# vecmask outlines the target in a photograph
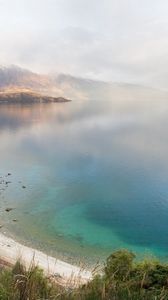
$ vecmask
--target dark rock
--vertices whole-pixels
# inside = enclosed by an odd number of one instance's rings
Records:
[[[13,210],[13,208],[6,208],[5,211],[8,212],[9,212]]]

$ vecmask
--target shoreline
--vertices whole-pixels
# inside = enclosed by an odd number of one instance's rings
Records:
[[[49,256],[43,252],[30,247],[28,247],[1,233],[0,234],[0,259],[10,264],[14,265],[18,260],[25,265],[26,268],[29,268],[33,264],[37,266],[43,270],[45,276],[53,278],[58,284],[63,285],[68,285],[72,287],[76,287],[82,284],[86,283],[92,279],[92,275],[91,271],[81,268],[77,266],[73,265],[51,256]]]

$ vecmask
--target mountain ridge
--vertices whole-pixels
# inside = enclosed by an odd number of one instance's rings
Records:
[[[56,97],[62,97],[69,98],[75,100],[100,100],[104,99],[109,100],[122,100],[126,99],[133,100],[158,99],[168,99],[168,92],[162,91],[154,88],[146,87],[140,85],[128,83],[121,83],[123,82],[116,83],[101,81],[79,77],[77,77],[67,74],[43,74],[35,73],[29,70],[20,68],[20,67],[13,65],[11,66],[0,66],[0,90],[5,89],[14,89],[18,88],[23,89],[29,89],[33,91],[41,94],[45,96]]]

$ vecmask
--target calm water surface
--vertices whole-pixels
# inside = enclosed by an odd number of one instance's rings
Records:
[[[0,231],[8,232],[27,244],[32,245],[49,253],[70,259],[83,258],[91,261],[105,257],[113,250],[119,248],[128,248],[135,251],[139,256],[151,254],[164,258],[168,257],[168,104],[164,102],[123,102],[108,101],[82,102],[76,102],[57,104],[43,104],[26,106],[10,105],[0,105],[0,175],[5,176],[9,171],[12,175],[4,178],[12,182],[7,185],[1,184],[0,199],[0,214],[1,222],[4,226]],[[6,207],[15,208],[10,213],[5,212]],[[12,221],[17,218],[17,222]],[[23,184],[26,188],[22,188]]]

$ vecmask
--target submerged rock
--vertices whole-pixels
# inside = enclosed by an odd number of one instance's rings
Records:
[[[8,212],[9,212],[13,210],[13,208],[6,208],[5,211]]]

